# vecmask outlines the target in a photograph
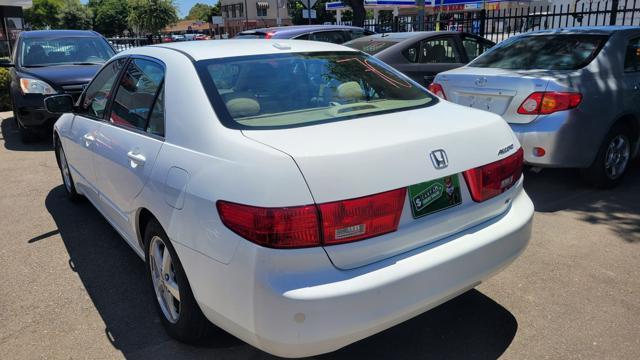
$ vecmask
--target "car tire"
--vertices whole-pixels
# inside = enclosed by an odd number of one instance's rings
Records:
[[[154,303],[164,328],[171,337],[185,343],[192,344],[200,344],[211,337],[215,328],[205,317],[195,299],[180,261],[164,230],[156,220],[152,219],[147,225],[144,233],[145,255],[148,281],[155,299]]]
[[[621,124],[616,124],[609,132],[602,143],[594,161],[590,167],[582,170],[582,177],[590,184],[601,189],[607,189],[615,187],[619,185],[628,169],[631,161],[632,138],[630,130]]]
[[[56,150],[56,155],[63,183],[64,188],[68,198],[73,202],[81,200],[82,196],[77,193],[75,185],[68,163],[66,156],[61,144],[57,141]]]

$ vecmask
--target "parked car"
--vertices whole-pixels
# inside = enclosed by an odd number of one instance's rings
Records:
[[[629,166],[631,157],[638,153],[640,131],[640,27],[593,27],[541,31],[517,36],[505,41],[464,67],[438,75],[431,90],[454,102],[500,114],[509,123],[523,145],[526,163],[540,167],[559,167],[580,168],[586,180],[599,187],[611,187],[618,184]]]
[[[499,116],[442,101],[373,57],[336,44],[289,40],[230,40],[226,41],[177,43],[126,50],[106,64],[88,87],[75,108],[70,97],[63,95],[46,98],[48,110],[65,113],[55,124],[54,142],[66,194],[73,200],[84,194],[145,262],[160,320],[170,335],[186,342],[200,341],[212,330],[209,321],[252,345],[278,356],[297,357],[329,352],[400,323],[476,286],[514,260],[524,250],[530,236],[533,205],[523,189],[521,148],[511,130]]]
[[[208,35],[204,34],[196,34],[194,38],[194,40],[208,40],[211,38]]]
[[[71,94],[76,100],[85,86],[104,63],[116,53],[104,37],[93,31],[59,30],[48,30],[46,31],[26,31],[20,33],[11,63],[0,63],[1,67],[10,67],[10,94],[14,117],[23,141],[29,141],[35,133],[41,133],[51,129],[58,115],[46,112],[43,102],[45,96],[62,93]]]
[[[338,25],[300,25],[296,26],[291,26],[267,28],[248,30],[243,31],[237,34],[234,38],[239,39],[289,39],[308,40],[341,44],[354,39],[373,34],[373,32],[357,27]]]
[[[356,39],[346,43],[344,45],[370,54],[399,70],[420,84],[426,86],[432,82],[436,74],[462,66],[492,47],[495,43],[473,34],[455,31],[427,31],[425,32],[410,32],[377,34]]]
[[[181,34],[172,34],[171,37],[171,41],[174,42],[186,41],[187,39],[185,35]]]

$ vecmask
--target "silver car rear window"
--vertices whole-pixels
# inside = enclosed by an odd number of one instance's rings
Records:
[[[581,68],[589,64],[609,37],[605,35],[571,34],[561,34],[559,35],[542,35],[524,36],[505,41],[479,57],[467,66],[474,67],[495,68],[521,70],[543,69],[548,70],[573,70]]]
[[[277,128],[303,126],[394,112],[427,106],[437,102],[426,90],[375,58],[357,52],[317,52],[313,53],[294,53],[237,57],[199,61],[196,65],[201,79],[218,116],[226,126],[234,128]]]

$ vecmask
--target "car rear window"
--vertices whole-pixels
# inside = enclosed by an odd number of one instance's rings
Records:
[[[253,32],[251,33],[239,33],[233,38],[238,39],[263,39],[266,37],[266,33]]]
[[[196,65],[204,86],[207,91],[218,116],[225,125],[234,128],[286,128],[362,117],[423,107],[438,102],[429,93],[393,69],[374,58],[355,52],[295,53],[238,57],[199,61]]]
[[[480,67],[524,70],[535,69],[558,70],[574,70],[586,66],[597,54],[608,37],[604,35],[542,35],[524,36],[499,44],[470,63],[470,67]]]
[[[346,43],[344,45],[354,49],[362,51],[371,55],[374,55],[398,43],[397,41],[389,40],[371,39],[359,38]]]

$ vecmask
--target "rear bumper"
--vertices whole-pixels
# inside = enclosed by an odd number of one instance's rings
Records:
[[[384,330],[426,311],[475,286],[512,262],[525,248],[530,238],[533,204],[522,189],[514,199],[508,211],[496,218],[443,240],[382,261],[351,270],[339,270],[332,265],[321,249],[306,249],[287,251],[262,248],[245,241],[238,248],[230,265],[222,265],[201,254],[176,243],[176,249],[183,263],[196,298],[203,312],[212,322],[245,341],[267,352],[284,357],[303,357],[329,352]]]
[[[550,167],[583,168],[590,166],[598,150],[598,142],[601,138],[592,134],[587,122],[584,118],[585,114],[573,110],[557,112],[549,115],[542,115],[532,122],[527,124],[510,124],[525,152],[525,162],[531,165],[543,167]],[[544,156],[535,156],[533,151],[534,147],[539,147],[544,149],[546,153]]]

